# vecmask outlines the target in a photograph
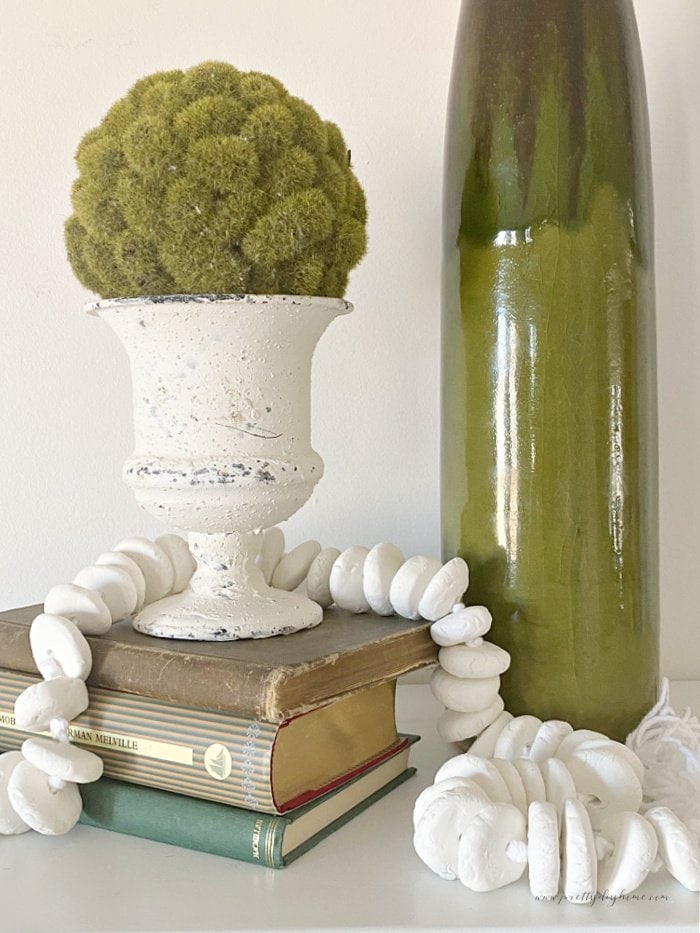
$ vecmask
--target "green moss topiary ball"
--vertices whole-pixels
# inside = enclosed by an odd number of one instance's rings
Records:
[[[72,191],[73,214],[65,224],[66,249],[75,274],[84,285],[104,298],[160,294],[233,293],[322,295],[342,298],[350,270],[361,260],[366,248],[366,209],[363,191],[349,164],[348,151],[338,126],[322,120],[311,106],[289,94],[278,80],[256,72],[244,73],[225,63],[207,62],[185,71],[159,72],[138,81],[125,96],[113,105],[99,126],[86,134],[75,153],[79,174]]]

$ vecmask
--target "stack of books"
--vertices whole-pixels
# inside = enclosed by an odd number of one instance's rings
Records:
[[[417,736],[398,735],[395,716],[395,682],[401,674],[436,662],[436,650],[426,623],[330,609],[319,627],[278,638],[236,642],[198,642],[157,639],[134,631],[127,620],[116,624],[103,637],[88,637],[93,653],[89,709],[70,725],[71,740],[98,753],[103,758],[105,778],[81,788],[84,806],[81,823],[269,866],[282,868],[412,775],[408,753]],[[15,727],[13,711],[15,697],[38,678],[29,645],[28,628],[41,606],[0,613],[0,750],[18,749],[29,734]]]

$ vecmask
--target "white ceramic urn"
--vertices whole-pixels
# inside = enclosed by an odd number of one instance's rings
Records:
[[[102,300],[89,308],[112,327],[125,347],[131,363],[136,449],[124,466],[124,476],[140,505],[167,524],[186,530],[198,567],[187,590],[146,607],[132,621],[137,630],[161,637],[207,640],[226,640],[267,637],[311,627],[321,622],[322,609],[302,594],[269,588],[256,564],[262,530],[287,519],[306,502],[323,472],[323,462],[310,443],[311,362],[316,343],[332,319],[353,309],[348,302],[335,298],[261,295],[175,296]]]

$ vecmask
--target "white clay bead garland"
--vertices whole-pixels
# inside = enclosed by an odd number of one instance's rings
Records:
[[[421,618],[438,623],[454,606],[468,587],[469,573],[467,564],[460,558],[454,558],[444,564],[434,558],[418,556],[407,559],[395,545],[383,541],[370,549],[357,544],[342,551],[332,548],[322,549],[318,542],[308,541],[284,554],[284,533],[277,527],[264,531],[257,563],[267,583],[275,588],[293,590],[306,583],[306,594],[325,609],[335,603],[338,607],[360,614],[371,610],[380,615],[396,615],[415,620]],[[477,616],[486,614],[488,621],[471,619],[471,624],[490,626],[490,617],[484,607],[478,607]],[[458,637],[453,645],[469,639]]]
[[[440,737],[468,750],[449,760],[436,773],[436,785],[423,791],[417,803],[421,820],[427,820],[436,799],[442,800],[439,825],[451,827],[446,794],[436,791],[450,782],[471,781],[487,794],[493,807],[510,807],[527,821],[527,844],[510,829],[513,839],[504,847],[495,811],[481,812],[461,834],[457,874],[471,890],[490,890],[520,876],[527,860],[533,897],[553,898],[562,886],[566,898],[574,904],[592,904],[599,886],[613,896],[634,891],[659,862],[656,850],[672,875],[691,891],[700,889],[700,847],[695,833],[667,807],[655,807],[641,815],[645,765],[630,747],[592,730],[574,730],[570,724],[559,720],[543,721],[534,716],[511,716],[498,693],[500,675],[509,668],[509,653],[483,640],[492,622],[487,609],[458,605],[431,625],[431,636],[439,648],[439,666],[430,679],[433,694],[446,708],[437,721]],[[441,855],[435,828],[431,842],[431,861],[437,866],[453,859],[453,830]],[[475,764],[482,755],[485,765]]]
[[[697,840],[684,823],[667,807],[659,806],[646,810],[645,817],[653,827],[657,836],[659,854],[664,864],[672,876],[688,889],[696,892],[700,890],[700,848]]]
[[[288,591],[296,589],[305,579],[314,560],[321,551],[321,545],[316,541],[306,541],[284,555],[279,562],[274,570],[271,581],[272,587]]]
[[[458,873],[458,856],[461,836],[481,811],[490,805],[488,796],[479,788],[475,791],[468,788],[459,787],[441,791],[431,802],[417,823],[414,834],[414,846],[419,856],[436,874],[447,880],[455,880]]]
[[[74,584],[60,584],[53,587],[46,596],[44,603],[44,613],[66,617],[75,624],[84,635],[101,635],[110,629],[112,622],[110,611],[99,593]]]
[[[438,654],[438,660],[440,667],[448,673],[456,677],[474,679],[498,676],[504,673],[510,666],[510,655],[503,649],[492,643],[482,642],[481,646],[462,644],[441,648]]]
[[[512,803],[527,817],[528,805],[527,797],[524,785],[519,773],[512,762],[505,759],[492,758],[492,762],[501,776],[507,788]]]
[[[658,847],[657,837],[652,824],[640,814],[631,812],[620,812],[604,822],[602,828],[602,836],[609,844],[609,851],[598,863],[598,883],[600,890],[607,892],[612,897],[618,897],[628,892],[636,890],[644,881],[649,873],[654,870]]]
[[[507,724],[514,718],[512,714],[504,710],[493,721],[477,734],[477,738],[472,742],[469,748],[470,753],[487,758],[494,758],[495,746],[498,737]]]
[[[469,791],[472,795],[483,798],[485,802],[490,802],[484,791],[472,779],[458,776],[443,779],[425,788],[416,800],[413,812],[413,823],[415,829],[423,815],[435,799],[445,791],[459,789]]]
[[[492,891],[518,880],[524,872],[527,862],[526,821],[522,813],[515,807],[509,804],[488,804],[467,825],[461,835],[458,854],[458,876],[463,885],[476,892]]]
[[[47,680],[60,676],[85,680],[90,672],[92,664],[92,654],[88,643],[76,625],[66,617],[48,614],[40,614],[34,620],[30,629],[30,645],[34,661],[43,678]]]
[[[94,782],[103,775],[103,760],[97,755],[70,743],[41,737],[26,739],[22,746],[22,755],[37,768],[46,774],[61,780],[80,784]]]
[[[554,805],[544,801],[533,801],[530,805],[528,811],[527,842],[528,848],[528,871],[530,891],[533,896],[540,899],[550,899],[556,897],[559,890],[561,857],[559,839],[559,820]]]
[[[99,593],[107,606],[113,622],[118,621],[131,615],[135,610],[137,603],[137,595],[136,588],[129,573],[122,568],[114,565],[96,565],[86,567],[79,571],[74,580],[75,584]]]
[[[137,595],[136,605],[134,611],[137,612],[145,605],[146,588],[145,579],[142,572],[136,563],[127,555],[123,553],[115,551],[102,553],[96,560],[96,565],[102,565],[115,566],[127,572],[131,578]]]
[[[21,751],[0,755],[0,834],[15,834],[32,829],[51,836],[69,831],[78,820],[83,805],[76,785],[97,780],[104,770],[101,757],[69,743],[68,723],[87,708],[89,699],[85,681],[92,667],[92,652],[84,635],[99,635],[109,630],[113,622],[128,616],[151,598],[158,598],[185,589],[196,567],[183,539],[174,535],[163,535],[156,543],[140,538],[129,538],[99,557],[96,563],[80,571],[74,583],[55,586],[47,593],[43,612],[34,619],[29,633],[32,654],[43,680],[25,689],[15,700],[15,718],[18,728],[38,732],[50,730],[52,738],[37,737],[25,740]]]
[[[24,760],[21,753],[16,750],[0,754],[0,834],[7,835],[15,835],[25,833],[32,828],[15,812],[8,795],[8,786],[13,770]]]
[[[369,611],[369,604],[364,595],[363,574],[364,562],[369,552],[367,548],[360,546],[353,546],[343,550],[332,566],[329,581],[329,587],[334,603],[341,608],[360,614]]]
[[[308,597],[325,609],[332,605],[333,599],[330,589],[330,575],[335,562],[341,553],[339,549],[331,547],[321,550],[310,566],[306,581]]]
[[[545,802],[547,799],[546,794],[546,790],[541,770],[537,763],[528,759],[521,758],[512,761],[521,778],[526,794],[528,805],[530,805],[534,802]]]
[[[453,608],[451,613],[431,625],[430,632],[433,642],[442,647],[470,644],[488,632],[492,623],[492,616],[486,607],[480,606],[466,606],[457,603]]]
[[[498,747],[510,757],[481,757],[471,751],[452,757],[437,770],[434,784],[419,795],[414,813],[414,844],[420,857],[444,878],[454,876],[454,826],[460,826],[457,875],[471,890],[491,890],[520,877],[527,861],[532,895],[539,898],[554,898],[561,887],[571,904],[592,904],[598,888],[613,896],[633,892],[659,863],[656,850],[672,875],[691,891],[700,889],[700,848],[693,832],[668,807],[655,807],[641,815],[642,792],[638,774],[642,763],[631,749],[600,734],[581,729],[578,736],[567,723],[527,716],[514,717],[502,711],[492,723],[491,734],[471,745],[493,754]],[[490,802],[466,826],[464,809],[459,817],[450,808],[456,795],[470,792],[473,803],[475,786]],[[519,813],[526,826],[527,841],[515,828],[513,810]],[[448,709],[445,714],[463,715]],[[553,753],[542,759],[544,750]]]
[[[441,737],[446,741],[455,743],[459,745],[465,737],[476,736],[497,719],[504,710],[504,702],[500,694],[487,708],[471,713],[467,713],[446,709],[437,719],[437,730]]]
[[[453,558],[439,568],[429,581],[418,604],[418,615],[428,621],[435,622],[450,612],[453,606],[459,602],[469,586],[469,571],[466,562],[460,558]]]
[[[196,562],[185,540],[178,535],[169,533],[160,536],[155,539],[155,544],[165,553],[173,568],[173,582],[169,592],[171,596],[182,592],[188,585],[196,569]]]
[[[405,618],[416,620],[420,618],[419,605],[428,585],[431,581],[442,568],[441,562],[436,559],[423,556],[415,556],[406,561],[400,568],[392,581],[390,589],[390,600],[397,614]]]
[[[431,677],[431,690],[436,699],[449,709],[454,711],[471,713],[484,709],[494,702],[499,693],[500,685],[500,677],[496,676],[474,679],[465,679],[456,677],[437,667]]]
[[[259,554],[256,562],[263,575],[266,584],[270,585],[275,568],[284,554],[285,548],[285,535],[279,527],[274,526],[262,532],[261,546]]]
[[[31,828],[40,833],[48,835],[59,835],[68,832],[78,821],[82,808],[82,801],[76,783],[66,783],[58,789],[51,786],[48,776],[26,760],[16,766],[11,775],[8,787],[8,795],[15,811]]]
[[[14,708],[16,724],[19,729],[39,732],[47,730],[53,719],[62,718],[70,721],[86,710],[89,704],[89,699],[85,683],[77,678],[60,676],[48,680],[39,682],[28,687],[17,697]]]
[[[123,540],[112,549],[118,552],[124,553],[134,561],[142,572],[146,585],[145,603],[150,604],[163,598],[171,593],[175,578],[175,571],[171,562],[166,553],[158,544],[142,537],[131,537]]]
[[[378,614],[384,616],[389,616],[395,614],[395,609],[390,600],[390,593],[392,581],[405,561],[403,554],[394,544],[384,542],[376,545],[368,552],[363,567],[363,587],[365,598],[371,609]]]
[[[573,903],[589,905],[593,903],[592,895],[597,891],[597,854],[591,821],[586,809],[578,799],[568,799],[565,803],[561,831],[563,888],[566,899]]]

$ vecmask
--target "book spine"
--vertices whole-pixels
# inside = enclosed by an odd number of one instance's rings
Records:
[[[182,796],[165,791],[131,785],[103,777],[99,782],[82,786],[83,809],[80,822],[86,825],[274,868],[283,868],[282,841],[290,819]]]
[[[110,777],[248,809],[276,813],[271,782],[271,759],[278,730],[276,725],[210,711],[176,707],[152,699],[90,687],[90,708],[70,724],[69,733],[73,742],[96,751],[104,761],[104,773]],[[14,699],[37,680],[30,675],[0,670],[0,744],[7,748],[18,748],[31,734],[17,728],[14,719]]]

